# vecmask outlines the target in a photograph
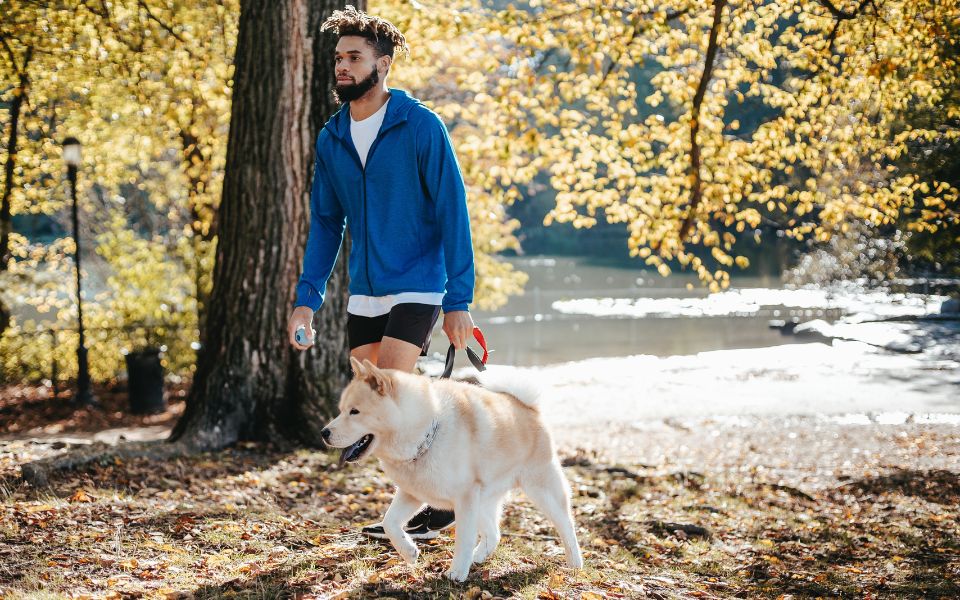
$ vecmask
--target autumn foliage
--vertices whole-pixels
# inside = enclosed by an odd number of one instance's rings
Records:
[[[734,246],[770,225],[789,237],[824,241],[860,222],[927,234],[956,227],[958,191],[953,182],[911,171],[902,157],[919,143],[951,148],[957,139],[958,29],[959,9],[956,0],[614,1],[527,1],[508,6],[471,0],[436,5],[392,0],[370,3],[367,9],[396,23],[410,41],[410,53],[398,60],[389,83],[412,90],[443,116],[451,130],[468,185],[477,257],[477,307],[494,308],[521,290],[526,278],[496,256],[519,245],[506,208],[545,181],[557,198],[546,220],[588,227],[601,220],[623,224],[630,232],[628,252],[662,273],[689,267],[714,291],[729,285],[729,270],[749,264]],[[209,293],[230,109],[238,4],[148,0],[103,2],[6,0],[0,20],[0,164],[4,165],[0,305],[13,315],[0,340],[0,369],[9,379],[47,377],[54,355],[64,375],[75,370],[70,235],[64,228],[50,239],[29,239],[13,225],[13,216],[44,215],[63,226],[67,213],[59,141],[71,134],[84,142],[85,163],[81,173],[81,223],[97,257],[88,270],[93,377],[108,378],[123,367],[117,346],[132,350],[153,342],[169,346],[170,370],[189,375]],[[55,344],[33,332],[50,327],[62,330]],[[907,118],[919,111],[935,116],[920,124]]]

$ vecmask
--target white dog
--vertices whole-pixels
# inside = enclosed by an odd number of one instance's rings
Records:
[[[425,505],[456,512],[455,552],[447,577],[457,582],[466,580],[471,563],[481,563],[491,555],[500,540],[499,523],[504,495],[518,485],[530,500],[553,522],[565,547],[567,564],[577,569],[583,565],[570,508],[570,492],[548,432],[538,413],[536,392],[519,383],[498,384],[484,380],[485,387],[449,380],[438,380],[394,370],[380,369],[367,360],[362,363],[351,357],[355,379],[343,390],[339,404],[340,414],[322,431],[326,444],[343,449],[339,463],[358,461],[369,453],[378,458],[385,473],[398,485],[397,492],[384,517],[383,526],[392,544],[408,563],[414,564],[420,552],[403,527]]]

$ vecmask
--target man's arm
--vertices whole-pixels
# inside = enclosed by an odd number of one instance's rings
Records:
[[[441,232],[447,277],[446,292],[442,305],[444,316],[443,330],[457,350],[463,349],[470,338],[474,324],[467,307],[472,302],[475,281],[474,258],[464,182],[447,130],[441,120],[431,112],[427,116],[418,131],[418,164],[421,175],[433,202]]]
[[[310,203],[310,228],[303,261],[302,273],[297,286],[294,308],[288,320],[288,340],[296,350],[304,350],[313,344],[312,320],[315,312],[323,304],[327,282],[337,258],[342,241],[345,225],[345,213],[331,186],[321,158],[318,139]],[[296,330],[301,327],[305,328],[309,344],[300,344],[296,338]]]
[[[322,305],[325,297],[327,282],[337,259],[343,238],[346,220],[343,208],[336,196],[321,158],[318,142],[316,152],[315,169],[311,192],[310,207],[310,228],[303,261],[302,273],[297,285],[295,306],[305,306],[316,312]]]
[[[474,258],[464,182],[452,145],[445,127],[441,120],[431,112],[425,118],[418,130],[418,164],[423,181],[431,197],[441,231],[447,277],[446,293],[443,300],[443,312],[466,311],[472,301],[475,281]]]

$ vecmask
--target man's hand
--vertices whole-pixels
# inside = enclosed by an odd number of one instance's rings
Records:
[[[443,331],[457,350],[463,350],[466,346],[468,340],[472,337],[474,324],[472,317],[468,311],[453,311],[444,314]]]
[[[314,344],[312,327],[312,323],[314,315],[314,311],[306,306],[299,306],[294,309],[289,318],[288,325],[288,337],[291,345],[298,350],[305,350]],[[306,331],[309,341],[309,345],[303,345],[297,342],[295,336],[295,332],[299,327],[304,327]]]

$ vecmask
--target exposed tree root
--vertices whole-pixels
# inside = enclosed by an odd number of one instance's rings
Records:
[[[98,443],[66,454],[31,462],[21,466],[22,479],[33,487],[49,487],[50,479],[60,472],[78,469],[90,464],[110,462],[119,459],[126,461],[137,458],[149,458],[155,460],[164,460],[192,454],[205,450],[196,446],[178,442],[174,443],[163,441],[150,441],[113,445]]]

